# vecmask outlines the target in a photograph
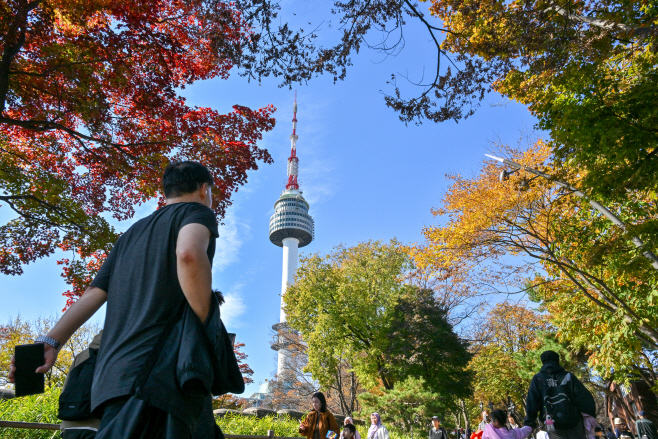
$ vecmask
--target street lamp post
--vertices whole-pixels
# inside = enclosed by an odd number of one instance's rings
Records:
[[[626,226],[620,219],[604,206],[597,202],[588,198],[583,192],[566,183],[555,180],[549,175],[534,169],[509,160],[486,154],[486,156],[515,168],[515,170],[510,172],[504,169],[500,175],[501,182],[505,180],[511,174],[521,169],[554,182],[557,185],[569,189],[575,195],[586,199],[590,205],[615,224],[625,230]],[[646,246],[641,239],[637,237],[632,237],[633,244],[639,249],[643,251],[643,256],[650,260],[653,267],[658,270],[658,258],[654,253],[649,250],[644,248]]]

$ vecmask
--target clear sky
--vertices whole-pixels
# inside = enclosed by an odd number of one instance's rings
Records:
[[[328,77],[317,78],[298,88],[298,133],[299,181],[315,222],[315,242],[300,250],[301,254],[330,252],[336,244],[354,245],[361,241],[398,239],[403,242],[422,241],[421,228],[437,222],[430,212],[439,202],[448,184],[445,173],[477,174],[492,139],[514,143],[537,122],[525,107],[514,103],[503,106],[491,106],[502,101],[499,95],[488,95],[474,116],[465,121],[405,126],[394,112],[385,106],[381,91],[393,92],[387,82],[392,73],[407,73],[416,80],[433,69],[434,53],[427,34],[410,28],[405,31],[406,46],[398,56],[386,58],[376,52],[365,49],[356,57],[346,79],[336,84]],[[197,83],[182,91],[191,105],[206,106],[228,113],[234,103],[254,108],[272,104],[277,108],[275,129],[265,135],[262,144],[273,155],[274,163],[249,174],[249,182],[236,193],[221,227],[214,264],[213,286],[224,292],[227,301],[222,310],[222,317],[229,331],[237,333],[237,340],[246,344],[247,361],[255,372],[255,383],[247,387],[246,396],[258,390],[258,384],[272,377],[276,367],[276,353],[269,348],[272,337],[271,325],[278,322],[282,263],[282,249],[270,243],[268,236],[269,217],[286,181],[286,162],[290,149],[293,92],[268,79],[259,84],[235,75],[228,81],[218,79]],[[0,323],[20,315],[26,319],[60,314],[66,300],[60,294],[67,289],[56,263],[59,254],[26,267],[24,275],[18,277],[0,276]],[[327,21],[330,5],[325,2],[292,0],[282,2],[283,20],[287,17],[300,23],[325,21],[320,27],[324,39],[335,35],[336,26]],[[120,231],[153,211],[155,203],[139,206],[134,220],[114,224]],[[0,224],[11,217],[7,207],[0,204]],[[102,323],[105,315],[101,312],[94,318]],[[378,41],[379,36],[373,32],[371,41]],[[419,91],[411,87],[405,87],[411,93]]]

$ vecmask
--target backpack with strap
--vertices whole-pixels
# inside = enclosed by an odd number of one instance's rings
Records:
[[[66,385],[59,398],[59,407],[58,418],[67,421],[81,421],[86,420],[94,416],[91,411],[91,392],[96,362],[98,355],[98,349],[89,348],[90,357],[69,371]],[[183,303],[174,314],[172,314],[167,324],[149,355],[145,364],[136,379],[131,393],[139,397],[141,389],[149,375],[154,365],[167,337],[171,331],[176,321],[180,319],[184,308]]]
[[[91,391],[98,350],[89,348],[89,357],[69,371],[66,385],[59,398],[59,405],[58,418],[67,421],[81,421],[91,418]]]
[[[566,429],[577,425],[580,420],[582,420],[582,416],[571,399],[573,397],[570,384],[571,376],[569,372],[560,380],[558,375],[543,372],[543,378],[545,381],[545,389],[544,404],[547,416],[549,414],[554,422],[555,429]]]

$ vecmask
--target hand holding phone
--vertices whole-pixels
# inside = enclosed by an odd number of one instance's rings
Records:
[[[15,347],[14,371],[15,395],[17,397],[41,393],[44,393],[44,373],[37,373],[36,370],[44,365],[45,361],[44,354],[44,343],[38,343],[36,344],[20,345]]]
[[[36,372],[41,373],[46,373],[52,368],[56,361],[58,356],[59,351],[50,345],[48,344],[43,344],[44,354],[44,361],[36,371]],[[14,355],[11,359],[10,368],[8,376],[8,381],[11,383],[15,383],[16,371],[16,356]]]

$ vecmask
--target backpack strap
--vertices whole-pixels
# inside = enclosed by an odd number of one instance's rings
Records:
[[[148,378],[163,348],[167,338],[174,326],[181,318],[187,302],[185,299],[175,313],[171,316],[164,329],[154,346],[136,379],[135,379],[131,393],[132,394],[139,398],[141,395],[141,390]]]

